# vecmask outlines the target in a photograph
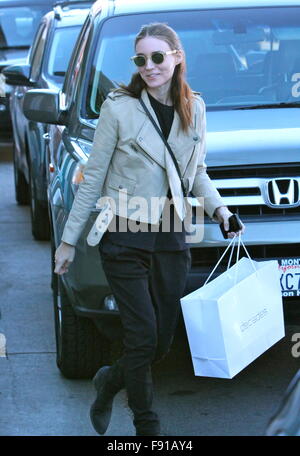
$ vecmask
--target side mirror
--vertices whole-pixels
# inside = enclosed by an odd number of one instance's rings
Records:
[[[64,113],[65,113],[63,105],[62,92],[58,90],[44,89],[31,89],[26,92],[24,96],[23,111],[25,116],[30,120],[37,122],[45,123],[50,124],[63,124],[62,119]]]
[[[30,81],[30,73],[31,69],[30,65],[25,64],[23,65],[11,65],[5,68],[2,72],[4,75],[6,79],[6,83],[9,85],[18,86],[34,86],[34,82]]]

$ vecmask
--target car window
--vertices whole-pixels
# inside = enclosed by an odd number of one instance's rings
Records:
[[[134,54],[133,43],[135,35],[142,25],[155,21],[166,22],[178,32],[186,52],[187,64],[187,79],[193,90],[201,93],[209,109],[215,109],[226,106],[237,106],[261,103],[276,103],[288,100],[292,97],[292,75],[300,70],[300,7],[273,7],[271,8],[258,8],[172,12],[129,15],[109,18],[104,24],[99,35],[98,44],[90,71],[88,86],[85,94],[83,115],[87,118],[96,119],[103,101],[111,89],[121,83],[128,83],[135,68],[129,57]]]
[[[51,2],[47,5],[28,5],[20,7],[17,6],[4,8],[0,8],[0,49],[12,47],[29,47],[33,41],[34,35],[41,19],[44,14],[51,9]]]
[[[64,85],[62,91],[65,97],[66,109],[69,106],[73,96],[73,94],[77,84],[80,67],[82,66],[85,47],[89,37],[91,26],[91,22],[90,17],[87,17],[82,27],[77,41],[75,45],[72,53],[77,54],[77,59],[72,59],[65,78]],[[76,52],[79,47],[78,53]]]
[[[41,22],[36,32],[36,34],[34,38],[34,40],[29,50],[28,57],[28,62],[31,66],[32,65],[33,59],[40,41],[42,35],[45,29],[46,25],[45,21],[44,21],[42,22]]]
[[[50,77],[59,77],[60,79],[64,77],[66,72],[70,57],[76,41],[78,37],[81,27],[80,25],[76,26],[68,27],[63,27],[55,30],[54,36],[52,42],[48,59],[48,63],[46,71]]]
[[[47,28],[46,24],[43,24],[37,36],[36,45],[33,56],[32,55],[31,68],[31,73],[30,78],[34,81],[37,79],[40,73],[41,69],[41,63],[42,61],[46,43],[47,35],[48,28]]]

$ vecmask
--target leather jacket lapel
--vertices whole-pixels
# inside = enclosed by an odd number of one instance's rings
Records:
[[[146,113],[141,105],[137,99],[137,106],[139,110],[143,113],[145,117],[145,121],[142,127],[137,134],[136,141],[139,146],[155,161],[161,166],[165,169],[165,146],[162,140],[156,131]],[[141,97],[148,109],[160,129],[159,122],[150,102],[149,98],[145,89],[142,92]]]
[[[194,148],[201,139],[195,128],[196,126],[196,115],[194,112],[195,125],[189,128],[187,133],[184,133],[180,128],[180,119],[178,114],[175,110],[174,114],[174,118],[168,139],[168,142],[174,153],[175,157],[179,160],[184,157],[184,161],[188,163],[194,151]],[[137,144],[155,161],[161,166],[165,168],[166,167],[165,156],[168,152],[162,140],[156,131],[147,115],[137,99],[137,108],[145,115],[145,121],[136,138]],[[159,127],[159,122],[150,102],[146,89],[143,89],[141,97]]]

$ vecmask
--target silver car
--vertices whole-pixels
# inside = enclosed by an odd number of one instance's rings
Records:
[[[174,0],[135,2],[117,0],[96,2],[92,8],[77,42],[62,90],[28,91],[25,97],[25,111],[27,116],[53,125],[49,126],[48,173],[48,192],[52,237],[52,252],[57,247],[77,189],[83,167],[89,155],[100,107],[108,92],[120,82],[128,82],[134,70],[130,57],[133,53],[133,38],[142,25],[153,21],[166,22],[179,33],[186,52],[188,69],[188,81],[193,89],[202,93],[207,109],[207,157],[208,173],[231,210],[238,213],[247,227],[244,240],[250,255],[257,260],[276,258],[281,272],[280,281],[286,308],[292,305],[299,315],[300,277],[300,170],[299,161],[300,139],[299,109],[300,101],[300,0],[246,0],[242,2],[233,0],[216,1],[192,0],[180,4]],[[63,373],[70,377],[90,376],[110,357],[110,351],[121,339],[117,305],[107,283],[101,264],[98,249],[87,246],[86,237],[97,215],[96,206],[77,245],[75,260],[68,273],[61,278],[53,277],[57,343],[57,362]],[[203,241],[191,244],[192,263],[185,294],[202,285],[229,242],[222,237],[218,224],[212,222],[206,216]],[[226,259],[216,273],[222,272],[226,266]]]

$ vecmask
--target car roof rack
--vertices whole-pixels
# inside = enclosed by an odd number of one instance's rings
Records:
[[[60,20],[63,13],[63,8],[74,5],[80,6],[78,5],[86,5],[90,4],[92,6],[95,0],[58,0],[53,4],[53,9],[55,14],[55,18]]]

